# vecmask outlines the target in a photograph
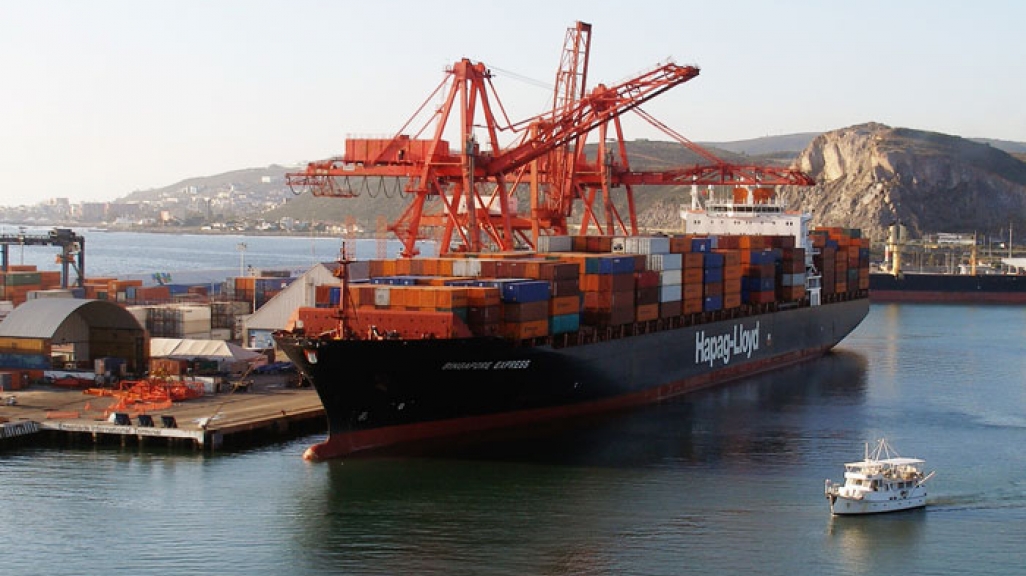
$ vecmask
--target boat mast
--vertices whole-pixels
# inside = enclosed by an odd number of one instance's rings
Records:
[[[338,315],[338,337],[344,339],[351,338],[354,334],[349,324],[349,311],[351,310],[355,312],[356,308],[353,302],[349,289],[349,271],[348,266],[351,261],[349,250],[346,245],[346,241],[342,240],[337,263],[339,267],[335,274],[340,280],[340,293]]]

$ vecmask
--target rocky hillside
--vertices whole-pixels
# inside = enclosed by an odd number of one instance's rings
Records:
[[[700,145],[727,162],[747,164],[796,165],[819,182],[813,189],[787,189],[781,193],[791,206],[813,212],[815,224],[861,228],[874,237],[882,237],[887,226],[899,218],[915,236],[939,232],[973,232],[996,235],[1011,222],[1015,230],[1026,230],[1026,152],[1026,144],[994,140],[970,139],[869,123],[818,134],[807,133],[734,142],[704,143]],[[178,201],[174,205],[195,211],[198,197],[204,213],[256,215],[273,222],[285,217],[303,221],[359,224],[367,231],[383,230],[385,223],[395,220],[409,204],[396,187],[399,183],[370,179],[359,187],[360,197],[349,199],[316,198],[306,194],[295,196],[283,183],[286,167],[275,166],[188,180],[161,189],[134,193],[124,201],[169,199]],[[679,206],[690,202],[690,186],[647,186],[635,188],[636,208],[643,228],[673,230],[680,228]],[[636,140],[625,143],[634,170],[664,170],[703,163],[704,159],[675,142]],[[626,213],[621,190],[616,190],[621,215]]]
[[[1026,216],[1026,163],[990,145],[952,136],[869,123],[836,130],[816,137],[796,160],[797,167],[812,176],[819,183],[811,190],[786,190],[783,195],[790,203],[812,211],[817,224],[857,227],[878,238],[883,237],[885,228],[900,219],[914,236],[937,232],[995,233],[1011,224],[1021,230]]]

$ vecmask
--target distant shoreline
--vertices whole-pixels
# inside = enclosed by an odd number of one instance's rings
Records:
[[[278,230],[235,230],[205,229],[201,227],[133,227],[129,228],[105,226],[101,223],[92,224],[74,223],[24,223],[2,222],[0,226],[15,228],[22,227],[38,229],[43,228],[68,228],[79,234],[89,233],[126,232],[162,234],[180,234],[230,236],[270,236],[324,238],[344,238],[339,235],[306,231],[300,232],[293,232]],[[375,237],[363,234],[344,236],[348,239],[375,239]]]

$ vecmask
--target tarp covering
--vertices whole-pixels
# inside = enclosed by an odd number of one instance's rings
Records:
[[[228,342],[220,340],[209,340],[166,338],[150,338],[150,356],[157,358],[193,359],[200,358],[223,361],[241,361],[250,362],[262,357],[263,355]]]

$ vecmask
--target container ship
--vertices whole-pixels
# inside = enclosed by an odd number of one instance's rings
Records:
[[[899,222],[890,226],[885,251],[884,270],[870,272],[870,300],[876,302],[963,303],[983,303],[1016,304],[1026,303],[1026,275],[1007,273],[977,273],[977,243],[974,235],[939,234],[937,243],[955,247],[969,251],[968,264],[960,264],[957,272],[935,272],[907,271],[902,268],[902,253],[907,241],[905,228]],[[1022,269],[1023,259],[1001,259],[1009,269]]]
[[[960,274],[907,272],[896,274],[881,272],[872,272],[870,276],[870,299],[875,302],[966,303],[1026,304],[1026,275],[1000,274]]]
[[[327,414],[329,436],[303,453],[306,460],[322,460],[400,444],[575,417],[657,401],[824,355],[856,328],[869,311],[869,245],[854,229],[809,227],[809,216],[785,211],[782,205],[752,203],[750,197],[681,211],[687,222],[686,233],[649,236],[541,236],[532,252],[468,253],[447,256],[351,261],[339,258],[339,284],[331,306],[298,308],[287,328],[274,334],[277,344],[318,392]]]

